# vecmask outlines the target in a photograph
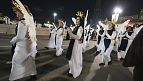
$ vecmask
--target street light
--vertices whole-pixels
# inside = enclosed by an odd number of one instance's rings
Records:
[[[117,7],[114,9],[114,13],[118,13],[118,14],[122,13],[122,9]]]
[[[119,15],[121,12],[122,14],[122,9],[118,7],[116,7],[113,12],[114,12],[112,15],[112,23],[116,23],[118,21]]]
[[[55,22],[55,18],[57,15],[57,13],[53,13],[54,18],[54,22]]]

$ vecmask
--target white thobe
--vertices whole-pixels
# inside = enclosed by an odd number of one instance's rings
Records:
[[[55,41],[56,29],[57,28],[52,29],[50,32],[50,36],[48,44],[48,48],[56,48]]]
[[[63,28],[59,28],[56,33],[56,55],[58,56],[62,55],[63,51],[62,47],[63,37],[63,30],[64,32]]]
[[[105,64],[106,64],[111,61],[111,59],[110,55],[114,47],[115,42],[115,38],[117,34],[116,30],[115,32],[114,30],[111,36],[105,31],[105,36],[106,34],[107,38],[111,40],[111,41],[108,48],[107,48],[105,52],[104,50],[104,55],[103,53]]]
[[[75,39],[74,46],[73,47],[71,59],[69,61],[69,67],[70,69],[69,74],[70,72],[73,76],[75,78],[79,76],[82,70],[82,45],[81,41],[78,40],[82,37],[83,29],[84,28],[80,27],[79,28],[76,35],[75,35],[71,32],[69,32],[70,37],[73,39]]]
[[[36,44],[37,46],[36,42],[30,43],[26,36],[27,36],[28,27],[26,26],[24,21],[19,21],[18,26],[18,31],[16,36],[10,41],[12,44],[16,43],[15,53],[14,54],[12,60],[12,66],[10,75],[9,80],[11,81],[15,80],[28,76],[35,75],[37,74],[36,70],[35,59],[35,55],[37,51],[36,48]]]

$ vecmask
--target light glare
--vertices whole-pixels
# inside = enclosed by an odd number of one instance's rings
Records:
[[[118,14],[122,13],[122,9],[117,7],[114,9],[114,13],[118,13]]]

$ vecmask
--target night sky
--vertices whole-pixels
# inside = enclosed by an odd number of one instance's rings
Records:
[[[88,8],[89,12],[89,18],[92,18],[96,16],[95,9],[98,8],[96,1],[97,0],[21,0],[23,4],[24,4],[28,5],[30,9],[34,16],[35,20],[39,21],[40,22],[44,22],[48,20],[53,20],[53,16],[52,14],[53,12],[57,12],[58,14],[57,18],[60,18],[70,22],[71,18],[76,12],[78,10],[86,11]],[[101,14],[102,18],[110,18],[114,7],[117,5],[122,6],[123,10],[122,16],[123,15],[133,15],[139,13],[140,9],[143,8],[143,0],[98,0],[102,2],[101,3],[100,8],[102,13]],[[3,13],[3,15],[6,15],[11,18],[14,18],[14,14],[12,10],[12,7],[11,0],[0,0],[0,13]]]

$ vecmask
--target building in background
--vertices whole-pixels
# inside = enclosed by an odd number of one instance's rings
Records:
[[[137,14],[129,16],[123,16],[119,18],[119,22],[122,22],[129,19],[131,22],[143,22],[143,9],[141,9],[139,14]]]
[[[8,16],[4,16],[1,12],[0,15],[0,24],[11,24],[10,18]]]

